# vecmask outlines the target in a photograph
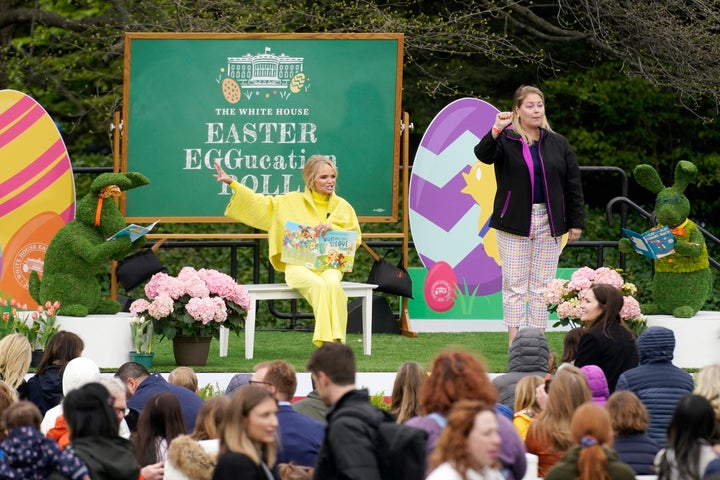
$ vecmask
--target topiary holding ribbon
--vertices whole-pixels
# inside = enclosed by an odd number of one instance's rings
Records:
[[[126,236],[107,241],[106,239],[125,227],[125,218],[120,212],[114,199],[123,191],[149,184],[149,180],[139,172],[103,173],[93,181],[89,193],[78,202],[75,219],[60,229],[49,244],[45,257],[42,280],[34,270],[29,278],[29,293],[38,304],[61,301],[61,315],[82,317],[91,314],[114,314],[120,310],[120,303],[101,296],[101,285],[96,275],[104,273],[106,262],[121,259],[143,246],[146,240],[144,235],[133,242]]]

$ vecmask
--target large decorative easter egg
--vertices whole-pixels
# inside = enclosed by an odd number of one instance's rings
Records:
[[[45,253],[51,239],[63,225],[75,217],[75,191],[70,159],[64,142],[53,120],[41,105],[29,96],[15,90],[0,90],[0,226],[0,295],[17,299],[21,303],[27,303],[29,308],[37,307],[27,290],[30,271],[36,271],[42,275]]]
[[[501,290],[501,272],[494,231],[488,227],[496,188],[493,167],[478,162],[474,154],[474,148],[482,137],[490,131],[499,110],[485,101],[473,98],[464,98],[448,104],[432,121],[422,139],[414,160],[409,189],[410,225],[415,247],[424,266],[429,270],[438,262],[445,262],[454,272],[460,295],[488,296]]]

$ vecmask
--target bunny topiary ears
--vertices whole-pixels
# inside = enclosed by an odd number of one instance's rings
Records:
[[[633,172],[635,178],[639,184],[655,194],[666,188],[663,183],[654,167],[648,164],[641,164],[636,167]],[[682,193],[698,173],[697,168],[694,164],[688,161],[679,161],[676,167],[674,183],[671,188],[675,189]]]
[[[94,195],[98,195],[106,188],[114,185],[118,187],[122,192],[130,189],[149,184],[149,180],[142,174],[135,172],[126,172],[124,173],[104,173],[100,175],[92,182],[90,191]]]

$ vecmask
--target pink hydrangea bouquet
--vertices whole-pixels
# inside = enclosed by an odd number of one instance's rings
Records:
[[[607,267],[601,267],[597,269],[582,267],[573,273],[570,280],[554,279],[548,284],[544,291],[544,299],[549,312],[558,314],[559,321],[555,323],[554,327],[569,325],[573,327],[581,326],[581,300],[586,291],[594,284],[603,283],[612,285],[623,291],[624,303],[620,313],[621,318],[629,328],[638,334],[646,328],[646,320],[641,311],[640,306],[636,298],[637,288],[633,283],[625,282],[620,270]]]
[[[144,288],[147,299],[138,299],[131,304],[130,311],[135,317],[146,314],[156,320],[155,331],[172,340],[176,335],[191,336],[219,336],[219,327],[226,327],[237,334],[242,330],[244,315],[252,306],[247,289],[243,286],[238,284],[229,275],[210,269],[197,270],[191,267],[184,267],[176,277],[161,272],[154,275]]]

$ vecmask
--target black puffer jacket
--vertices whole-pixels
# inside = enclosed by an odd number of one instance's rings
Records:
[[[377,428],[384,418],[383,413],[370,403],[367,390],[362,389],[350,391],[340,398],[328,413],[328,425],[323,443],[318,454],[317,466],[314,473],[314,478],[323,480],[344,479],[352,479],[363,480],[381,478],[374,442]],[[344,414],[346,410],[362,411],[362,419],[355,414]]]
[[[548,371],[549,347],[545,336],[540,330],[533,328],[524,328],[519,331],[509,348],[507,373],[496,377],[492,382],[498,390],[499,394],[498,401],[512,409],[514,405],[516,385],[521,378],[532,375],[538,375],[544,378]]]
[[[534,185],[532,170],[533,164],[529,149],[513,129],[505,129],[496,139],[492,139],[492,132],[488,132],[474,149],[475,155],[481,162],[494,165],[497,186],[490,226],[499,230],[522,236],[529,236],[534,188],[544,188],[552,236],[562,236],[570,228],[584,228],[584,202],[579,167],[567,139],[559,134],[541,129],[539,149],[544,185]]]

